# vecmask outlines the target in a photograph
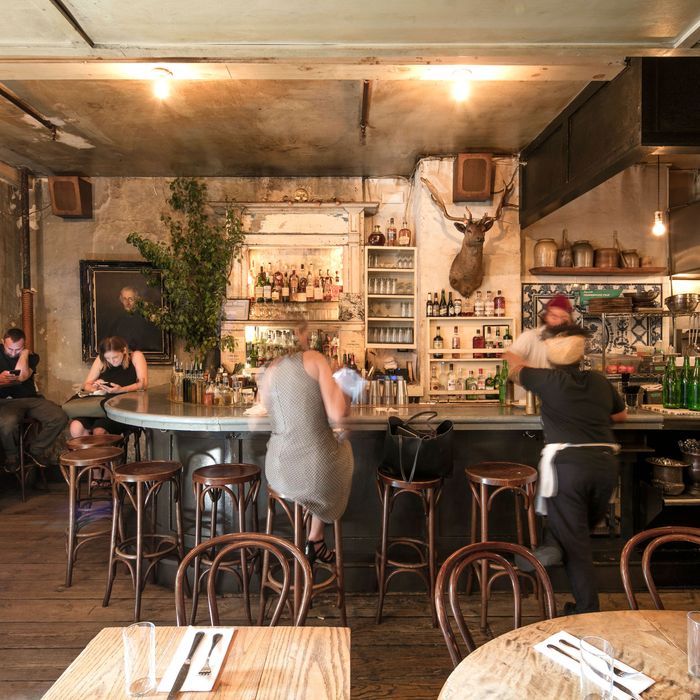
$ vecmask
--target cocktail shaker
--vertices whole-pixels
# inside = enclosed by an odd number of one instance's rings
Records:
[[[394,381],[390,378],[385,378],[383,383],[384,385],[384,390],[383,403],[386,405],[390,405],[394,404]]]
[[[381,402],[381,391],[380,380],[371,380],[369,383],[369,405],[379,405]]]
[[[537,408],[536,404],[535,395],[532,391],[526,391],[526,396],[525,415],[535,415],[537,412]]]
[[[405,379],[403,377],[399,377],[396,381],[396,404],[401,405],[407,404],[408,402],[407,388]]]

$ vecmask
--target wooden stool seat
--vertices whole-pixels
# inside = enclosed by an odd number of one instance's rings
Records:
[[[210,506],[210,518],[209,539],[217,538],[217,529],[220,523],[223,535],[234,530],[226,528],[226,495],[231,500],[230,506],[233,520],[233,510],[237,513],[238,529],[239,533],[258,531],[258,514],[257,501],[261,480],[261,470],[257,465],[242,463],[222,463],[199,468],[192,473],[192,480],[196,502],[195,519],[195,548],[202,543],[203,522],[205,511],[205,497],[209,496]],[[256,557],[248,555],[244,547],[238,551],[238,563],[227,560],[220,565],[219,569],[230,572],[237,577],[241,584],[248,623],[253,624],[250,606],[249,590],[250,570],[255,565]],[[194,580],[191,619],[191,624],[195,624],[200,587],[213,562],[206,554],[194,558]],[[252,529],[247,527],[246,518],[248,510],[252,511]]]
[[[314,563],[314,572],[320,569],[329,573],[325,579],[312,583],[311,599],[329,589],[336,590],[336,607],[338,608],[342,627],[347,625],[345,598],[342,533],[341,520],[333,520],[335,559],[334,563],[325,563],[319,560]],[[280,505],[293,530],[293,542],[300,550],[304,551],[306,536],[306,525],[312,514],[296,502],[276,491],[268,483],[266,533],[272,534],[275,511],[275,505]],[[261,599],[258,624],[262,625],[265,608],[265,589],[271,589],[279,593],[283,590],[283,582],[274,577],[269,565],[269,553],[263,553],[260,595]],[[296,585],[301,576],[301,569],[295,560],[294,566],[293,601],[294,616],[298,616],[301,605],[302,587]]]
[[[100,501],[108,503],[110,499],[106,496],[94,496],[91,485],[94,468],[99,467],[103,468],[110,474],[110,482],[115,464],[123,460],[124,451],[121,447],[105,446],[66,451],[61,454],[59,460],[60,471],[68,486],[69,503],[68,524],[66,532],[67,538],[67,554],[66,587],[72,586],[72,573],[78,549],[87,542],[110,533],[109,528],[93,529],[86,533],[79,532],[82,528],[100,518],[109,518],[111,515],[107,508],[98,509],[94,505]],[[86,493],[81,493],[81,485],[86,482]]]
[[[436,573],[435,524],[436,509],[443,483],[443,478],[407,481],[379,470],[376,474],[376,483],[382,509],[380,544],[375,553],[375,568],[377,576],[379,593],[376,617],[376,624],[382,623],[384,601],[389,582],[396,575],[402,573],[414,573],[420,576],[425,582],[429,598],[433,626],[437,626],[437,620],[434,596]],[[390,516],[395,499],[403,494],[413,495],[421,501],[425,517],[425,539],[406,536],[389,536]],[[394,558],[390,555],[392,548],[404,547],[413,551],[416,556],[416,561]]]
[[[505,486],[509,487],[522,486],[536,482],[538,475],[537,470],[530,466],[511,462],[483,462],[468,467],[464,470],[469,481],[476,483],[481,483],[492,486]]]
[[[102,446],[122,446],[124,438],[120,435],[105,434],[99,435],[89,435],[72,438],[66,441],[66,446],[68,450],[86,449],[86,448]]]
[[[135,590],[134,618],[137,623],[140,619],[142,593],[149,575],[160,560],[172,554],[180,562],[184,557],[184,541],[181,502],[181,464],[173,461],[147,461],[128,463],[115,468],[112,495],[113,510],[107,586],[103,600],[103,608],[109,604],[117,564],[122,563],[129,569]],[[170,498],[175,503],[176,523],[176,533],[156,532],[156,521],[158,496],[165,484],[170,486]],[[131,503],[136,515],[136,530],[134,536],[124,537],[123,506],[125,502]],[[146,531],[145,525],[149,508],[151,532]]]

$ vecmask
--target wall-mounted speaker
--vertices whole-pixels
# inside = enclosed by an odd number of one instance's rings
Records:
[[[48,180],[52,211],[54,215],[66,218],[92,218],[92,185],[90,181],[82,177],[76,176],[50,176]]]
[[[492,179],[492,154],[477,153],[459,154],[454,161],[453,180],[453,202],[468,201],[485,201],[491,199]]]

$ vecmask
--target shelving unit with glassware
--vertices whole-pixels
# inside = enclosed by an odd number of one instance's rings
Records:
[[[416,320],[417,298],[416,280],[417,266],[417,251],[415,247],[384,246],[365,246],[365,328],[366,348],[374,349],[416,350]]]
[[[460,373],[466,383],[470,369],[475,373],[481,368],[495,376],[497,365],[501,366],[501,358],[507,348],[472,348],[472,341],[477,329],[481,332],[484,327],[508,327],[512,338],[515,328],[515,321],[513,317],[501,316],[426,316],[426,352],[428,359],[427,394],[440,400],[471,401],[484,401],[498,402],[498,389],[470,389],[463,388],[447,389],[435,388],[435,374],[439,380],[442,368],[447,374],[452,363],[458,382]],[[433,344],[439,326],[443,342],[443,348],[435,348]],[[452,338],[457,326],[460,343],[460,349],[452,349]],[[482,357],[474,357],[474,355],[485,355]]]

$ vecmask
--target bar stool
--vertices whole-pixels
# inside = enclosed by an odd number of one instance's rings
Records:
[[[195,520],[195,547],[202,543],[203,517],[205,510],[205,499],[208,495],[210,502],[210,518],[209,539],[217,536],[219,509],[221,504],[221,534],[233,533],[233,528],[226,530],[225,513],[226,509],[225,499],[227,494],[231,501],[231,511],[236,510],[237,514],[239,533],[258,530],[258,515],[257,500],[261,479],[261,469],[254,464],[236,463],[223,463],[200,468],[193,472],[192,479],[196,503]],[[246,614],[249,624],[253,624],[250,607],[249,590],[249,574],[245,548],[239,551],[240,559],[240,571],[231,563],[225,562],[218,568],[234,574],[240,579],[244,597]],[[194,561],[194,577],[191,624],[195,624],[200,585],[202,580],[208,572],[212,562],[209,558],[196,557]],[[252,526],[249,531],[246,522],[246,517],[249,507],[252,513]],[[202,564],[206,569],[201,572]]]
[[[334,589],[336,593],[336,607],[338,608],[342,627],[347,625],[345,598],[341,520],[334,520],[333,524],[334,536],[335,562],[328,564],[317,560],[314,565],[315,570],[322,569],[329,575],[321,581],[313,583],[311,599],[329,589]],[[300,505],[277,492],[268,484],[267,491],[267,503],[266,534],[273,534],[273,525],[276,508],[279,504],[293,529],[293,541],[298,548],[304,551],[306,535],[306,526],[312,514]],[[282,589],[282,583],[274,577],[269,567],[269,554],[264,552],[261,577],[260,606],[258,625],[262,625],[265,608],[265,591],[269,588],[279,594]],[[295,584],[301,578],[301,568],[296,561],[294,567],[293,602],[294,617],[296,618],[301,605],[302,589]]]
[[[405,481],[377,470],[377,488],[382,508],[380,545],[375,554],[375,567],[377,574],[379,597],[375,623],[380,624],[382,620],[384,598],[391,578],[400,573],[416,573],[423,579],[427,587],[433,628],[437,626],[437,619],[434,596],[436,573],[435,526],[436,510],[443,484],[443,478],[424,480]],[[389,537],[390,514],[396,499],[403,494],[413,495],[421,500],[425,516],[426,539],[421,539],[403,536]],[[391,547],[404,546],[414,550],[418,557],[417,562],[390,558]]]
[[[71,438],[66,441],[66,446],[68,450],[73,450],[84,449],[92,447],[113,446],[123,447],[124,439],[123,435],[105,434],[98,435],[89,435]]]
[[[130,439],[133,438],[134,450],[134,457],[136,462],[141,462],[141,450],[140,441],[142,433],[144,432],[142,428],[137,426],[131,426],[123,425],[122,432],[124,442],[125,454],[128,454],[128,448]]]
[[[117,563],[122,562],[129,570],[135,588],[135,622],[140,619],[142,593],[147,577],[161,559],[174,553],[179,562],[184,556],[184,546],[181,501],[181,482],[182,464],[171,461],[149,461],[124,464],[114,469],[112,494],[113,508],[108,577],[103,603],[103,608],[109,604]],[[170,496],[176,506],[176,534],[156,533],[157,495],[165,484],[170,484]],[[129,500],[136,513],[136,530],[134,536],[124,537],[122,531],[122,505],[125,499]],[[151,532],[144,532],[144,522],[150,506]]]
[[[40,422],[34,418],[25,416],[20,422],[18,428],[18,449],[19,467],[17,475],[20,483],[22,503],[26,501],[26,488],[28,477],[28,470],[32,468],[32,464],[27,464],[27,449],[30,435],[40,427]],[[38,469],[45,487],[47,486],[45,470],[40,468]]]
[[[488,514],[496,497],[502,493],[509,492],[513,493],[515,501],[514,511],[516,524],[517,543],[524,546],[524,536],[522,514],[519,504],[519,497],[522,497],[522,504],[527,516],[529,540],[529,545],[532,550],[537,546],[537,540],[534,499],[538,474],[536,469],[530,466],[511,462],[494,461],[477,463],[466,468],[465,472],[472,496],[470,543],[489,541]],[[487,625],[488,601],[493,581],[507,572],[499,570],[491,576],[489,563],[483,559],[480,565],[481,611],[481,629],[485,630]],[[537,579],[521,571],[521,575],[533,581],[538,597],[541,601]],[[471,592],[471,571],[468,581],[468,592]],[[493,491],[489,492],[489,487],[494,487]]]
[[[59,468],[68,486],[69,504],[67,535],[67,556],[66,587],[71,587],[73,568],[78,549],[87,542],[101,536],[110,534],[109,528],[94,530],[85,533],[79,532],[88,524],[102,518],[109,518],[110,514],[106,509],[98,510],[92,507],[99,501],[110,501],[105,497],[96,497],[92,495],[89,484],[93,469],[99,467],[106,469],[111,473],[115,465],[122,461],[124,453],[122,448],[114,446],[102,446],[64,452],[59,457]],[[86,495],[81,495],[81,483],[88,482]]]

